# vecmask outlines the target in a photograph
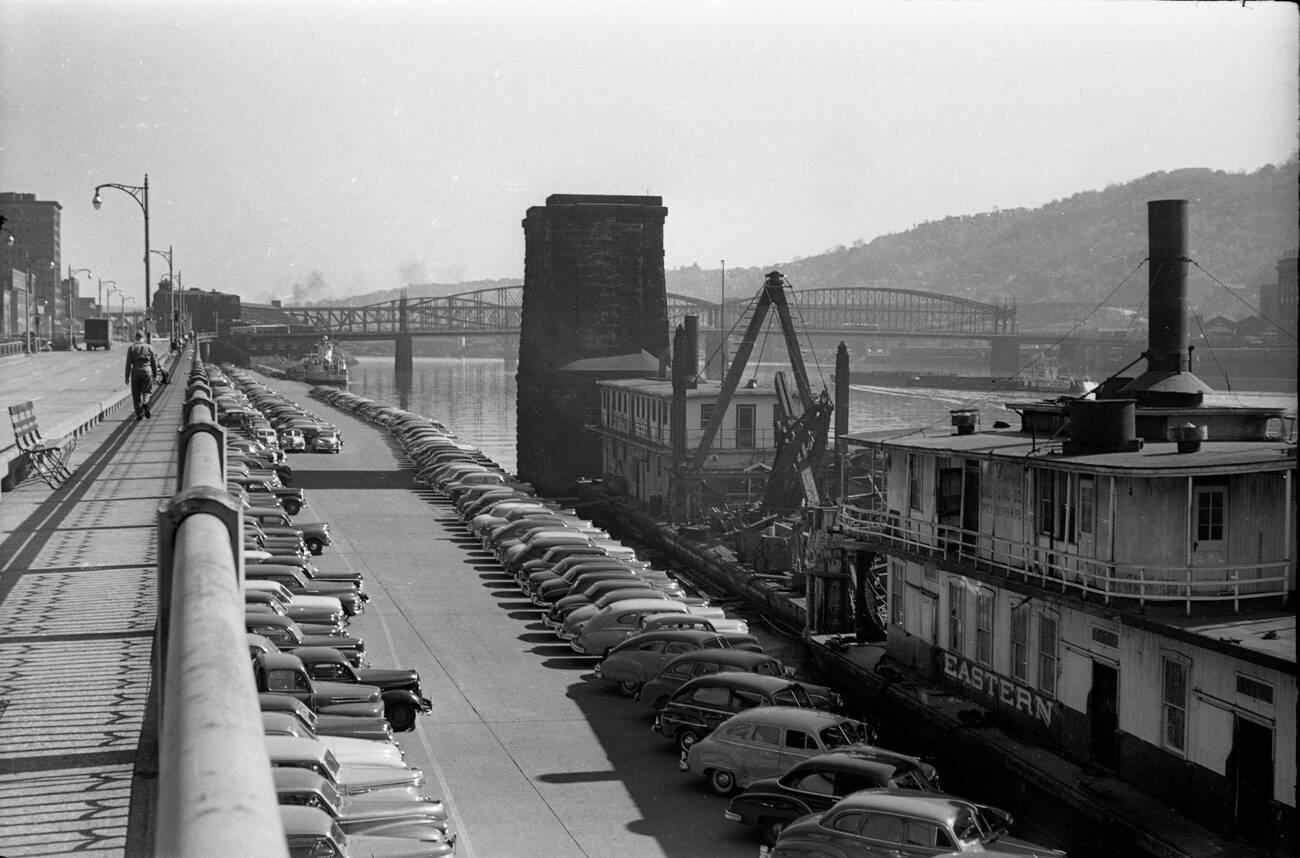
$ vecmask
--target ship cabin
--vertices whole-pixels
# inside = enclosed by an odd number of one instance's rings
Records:
[[[1063,755],[1112,773],[1209,825],[1274,843],[1293,837],[1296,773],[1296,451],[1294,423],[1282,410],[1196,402],[1192,407],[1143,403],[1103,394],[1096,399],[1009,403],[1022,425],[981,431],[975,411],[954,411],[952,429],[938,434],[869,433],[844,436],[843,492],[836,523],[850,546],[885,560],[887,657],[978,705],[990,719],[1030,735]]]
[[[672,381],[666,378],[607,379],[599,382],[600,418],[595,430],[602,439],[602,461],[605,478],[625,485],[627,493],[656,514],[669,504],[674,468],[674,453],[671,435]],[[702,467],[701,484],[707,499],[718,504],[755,501],[762,498],[775,454],[774,426],[778,398],[774,387],[752,381],[737,388]],[[698,380],[685,394],[685,433],[683,457],[694,457],[720,398],[723,385],[718,381]]]

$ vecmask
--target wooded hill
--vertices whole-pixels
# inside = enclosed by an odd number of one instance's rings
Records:
[[[1147,275],[1145,267],[1132,274],[1147,256],[1147,201],[1173,198],[1189,200],[1189,250],[1195,264],[1189,270],[1188,289],[1193,309],[1206,317],[1221,313],[1238,319],[1252,313],[1243,301],[1256,305],[1260,281],[1276,282],[1276,263],[1300,245],[1300,172],[1295,159],[1246,174],[1195,168],[1155,173],[1099,191],[1086,191],[1035,209],[1016,209],[952,216],[898,233],[773,266],[783,271],[797,289],[872,285],[935,292],[994,303],[1010,302],[1032,313],[1026,304],[1096,305],[1131,274],[1132,278],[1107,302],[1108,306],[1139,307],[1145,302]],[[721,271],[691,267],[667,271],[668,291],[717,301],[721,290]],[[727,268],[728,299],[758,291],[766,268]],[[1214,283],[1214,277],[1231,287],[1241,300]]]

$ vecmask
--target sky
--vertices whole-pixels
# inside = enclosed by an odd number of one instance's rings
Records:
[[[249,301],[327,299],[420,283],[523,277],[525,212],[557,192],[661,195],[666,208],[665,266],[767,266],[903,230],[930,219],[1047,203],[1156,172],[1195,166],[1243,173],[1287,160],[1297,149],[1300,14],[1294,2],[792,0],[0,0],[0,188],[62,203],[62,263],[92,270],[80,292],[94,295],[93,278],[143,285],[143,217],[131,197],[109,187],[97,212],[90,203],[96,184],[149,185],[151,245],[171,252],[184,286],[234,293]],[[154,281],[167,263],[153,256]]]

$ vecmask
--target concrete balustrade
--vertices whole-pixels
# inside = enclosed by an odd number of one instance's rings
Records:
[[[218,426],[202,366],[196,362],[188,383],[184,427],[181,431],[178,494],[159,506],[159,681],[161,706],[158,746],[159,775],[155,854],[170,856],[242,856],[246,858],[287,858],[288,850],[279,814],[247,646],[243,618],[242,516],[238,502],[225,490],[224,430]]]

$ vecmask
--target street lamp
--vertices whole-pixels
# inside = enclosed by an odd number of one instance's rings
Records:
[[[141,208],[144,220],[145,251],[144,256],[145,275],[144,312],[145,320],[144,327],[147,339],[150,339],[148,320],[151,290],[149,220],[149,192],[148,177],[146,172],[142,186],[136,186],[113,183],[106,183],[96,186],[92,202],[93,207],[97,210],[102,206],[101,188],[113,188],[123,191],[132,197]]]
[[[79,297],[79,279],[74,279],[76,275],[83,273],[89,276],[94,272],[87,268],[80,268],[74,269],[69,262],[68,271],[68,280],[70,284],[65,303],[66,307],[68,330],[68,348],[73,350],[75,343],[75,333],[74,329],[75,317],[75,305]]]
[[[100,314],[104,314],[104,303],[103,296],[104,288],[108,287],[110,292],[115,291],[116,281],[108,280],[107,281],[100,279],[98,283],[99,290],[98,295],[97,307]],[[111,310],[108,314],[111,315]]]
[[[176,284],[173,269],[173,248],[170,244],[167,250],[163,251],[159,249],[151,250],[151,252],[166,259],[168,267],[168,282],[170,293],[171,331],[172,344],[174,348],[177,337],[179,314],[178,310]]]

